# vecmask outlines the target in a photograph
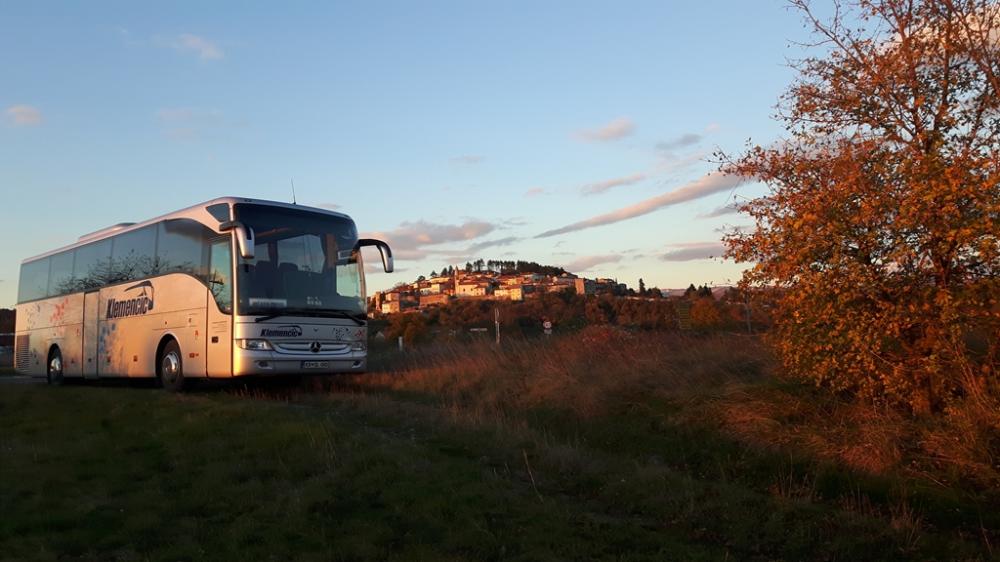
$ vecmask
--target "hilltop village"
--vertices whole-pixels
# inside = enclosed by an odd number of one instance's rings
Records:
[[[401,336],[408,343],[452,337],[467,330],[474,331],[500,321],[508,334],[526,335],[536,333],[548,324],[566,330],[591,325],[616,326],[645,330],[751,330],[754,325],[761,329],[768,324],[765,306],[751,307],[733,287],[690,286],[686,289],[663,290],[646,287],[642,279],[638,279],[638,291],[614,279],[581,277],[558,267],[538,265],[532,262],[484,262],[477,260],[462,270],[449,266],[443,270],[373,295],[368,302],[370,317],[387,322],[383,337],[394,341]]]
[[[531,268],[521,267],[496,270],[485,266],[480,260],[463,270],[456,268],[446,268],[442,274],[426,278],[422,276],[412,283],[398,285],[390,290],[373,294],[370,303],[370,310],[388,314],[424,309],[430,307],[444,305],[455,299],[491,299],[521,301],[540,294],[567,291],[572,291],[579,295],[597,295],[606,294],[619,296],[628,294],[628,287],[614,279],[603,278],[587,279],[557,268],[542,266]],[[518,267],[525,262],[517,262]]]

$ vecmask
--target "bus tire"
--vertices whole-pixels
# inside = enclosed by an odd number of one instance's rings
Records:
[[[166,390],[172,392],[180,392],[184,390],[186,385],[183,373],[183,362],[180,348],[176,340],[171,339],[163,345],[157,364],[157,375],[160,386]]]
[[[64,383],[63,366],[61,352],[58,346],[53,346],[48,355],[46,371],[47,379],[48,384],[55,386],[60,386]]]

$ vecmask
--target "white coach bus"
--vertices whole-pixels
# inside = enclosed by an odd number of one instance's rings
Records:
[[[359,239],[354,221],[345,214],[291,204],[227,196],[140,223],[124,223],[81,237],[77,243],[26,260],[21,264],[15,332],[15,371],[59,384],[66,378],[155,377],[165,389],[180,390],[193,378],[226,378],[250,375],[363,372],[366,368],[367,321],[362,246],[376,246],[386,273],[393,270],[391,250],[382,240]]]

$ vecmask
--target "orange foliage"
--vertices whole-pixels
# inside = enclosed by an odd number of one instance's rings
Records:
[[[690,314],[693,327],[700,330],[716,329],[724,325],[724,320],[719,306],[713,297],[701,297],[694,301],[692,305]]]
[[[968,392],[968,384],[996,379],[1000,347],[1000,101],[1000,7],[987,0],[860,0],[840,7],[830,23],[814,18],[807,0],[793,0],[828,50],[824,57],[798,61],[799,77],[785,97],[781,112],[791,138],[780,144],[756,148],[724,166],[725,171],[766,182],[771,192],[742,208],[756,220],[756,230],[727,236],[730,257],[758,264],[744,276],[744,286],[780,288],[772,340],[786,366],[794,373],[832,387],[904,403],[917,412],[939,411]]]

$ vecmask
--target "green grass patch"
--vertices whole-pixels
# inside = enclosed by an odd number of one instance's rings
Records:
[[[635,340],[621,334],[582,334],[579,344],[567,338],[534,344],[445,349],[393,359],[388,370],[361,376],[312,380],[301,386],[263,385],[172,395],[147,388],[74,385],[57,388],[35,385],[0,385],[0,560],[45,559],[548,560],[807,560],[988,559],[1000,525],[995,492],[915,477],[896,465],[870,472],[823,452],[850,444],[849,433],[871,421],[830,395],[768,377],[767,357],[745,339]]]
[[[577,504],[573,498],[539,498],[518,464],[497,471],[500,459],[484,457],[469,446],[483,436],[466,441],[412,426],[378,424],[351,404],[293,405],[215,394],[176,397],[145,389],[82,387],[12,387],[0,391],[0,448],[5,462],[0,463],[0,504],[5,508],[0,524],[0,558],[40,560],[66,558],[137,560],[251,559],[291,558],[299,560],[555,560],[576,559],[651,560],[674,554],[686,559],[719,559],[725,557],[725,545],[707,544],[649,521],[611,515]]]
[[[528,424],[512,418],[469,418],[447,409],[384,394],[341,393],[287,398],[262,392],[235,394],[217,391],[177,397],[146,388],[17,386],[0,391],[1,506],[0,558],[41,560],[63,558],[138,560],[152,559],[495,560],[829,559],[974,558],[981,554],[975,543],[924,529],[914,539],[879,515],[815,502],[796,493],[799,478],[790,472],[786,491],[777,494],[755,481],[775,468],[740,446],[694,429],[674,432],[668,427],[652,425],[648,413],[623,414],[618,423],[601,426],[597,420],[577,424],[559,412],[536,411]]]

